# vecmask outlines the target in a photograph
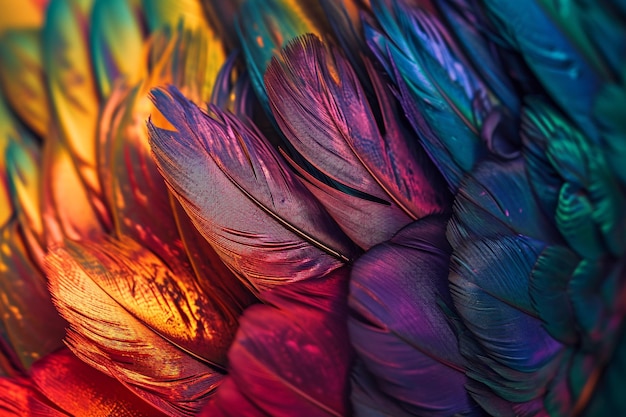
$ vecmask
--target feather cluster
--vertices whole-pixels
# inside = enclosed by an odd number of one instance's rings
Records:
[[[206,0],[52,0],[37,2],[35,19],[0,33],[0,131],[0,414],[10,416],[512,416],[592,416],[626,414],[621,392],[626,376],[626,174],[625,77],[626,6],[571,0],[566,7],[546,0],[341,0],[239,0],[229,3]]]

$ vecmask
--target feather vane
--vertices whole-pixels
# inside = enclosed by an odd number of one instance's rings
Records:
[[[354,256],[356,250],[327,214],[258,132],[251,129],[214,107],[210,109],[212,116],[207,115],[172,88],[168,92],[157,90],[153,92],[156,105],[177,131],[165,130],[150,124],[152,147],[158,165],[170,188],[188,213],[196,226],[231,269],[240,273],[257,289],[267,289],[282,282],[291,282],[310,276],[323,276]],[[210,182],[198,180],[205,177],[212,178]]]
[[[56,306],[69,323],[67,343],[76,355],[97,369],[119,380],[138,395],[166,413],[174,415],[192,415],[200,409],[221,379],[225,363],[225,354],[234,334],[235,322],[224,320],[209,297],[203,293],[191,276],[182,274],[179,267],[175,278],[170,267],[153,254],[127,239],[120,241],[103,239],[88,246],[69,242],[51,252],[46,259],[46,268]]]
[[[283,52],[281,58],[273,61],[266,74],[266,84],[271,107],[278,124],[292,146],[316,168],[333,181],[354,191],[355,197],[344,191],[343,200],[341,194],[333,190],[327,191],[330,187],[317,181],[309,187],[324,204],[346,233],[357,243],[366,249],[386,239],[412,220],[431,214],[445,211],[446,197],[445,191],[441,192],[439,176],[424,154],[407,142],[408,131],[404,130],[393,110],[392,98],[381,80],[370,65],[365,65],[376,92],[384,122],[384,131],[377,126],[375,118],[356,75],[347,61],[335,48],[326,48],[319,39],[313,36],[306,36],[291,43]]]

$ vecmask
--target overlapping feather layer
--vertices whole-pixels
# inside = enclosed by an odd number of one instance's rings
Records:
[[[7,415],[449,416],[618,415],[625,411],[619,388],[624,382],[626,293],[626,213],[624,56],[626,7],[618,3],[572,0],[565,6],[542,0],[402,0],[290,1],[50,0],[41,25],[4,33],[0,50],[0,120],[0,372],[0,410]]]

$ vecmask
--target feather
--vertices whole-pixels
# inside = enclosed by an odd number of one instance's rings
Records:
[[[622,328],[620,338],[614,349],[610,364],[601,378],[593,396],[590,400],[589,404],[580,415],[585,416],[618,415],[623,412],[623,404],[621,387],[624,375],[626,371],[626,350],[623,345],[626,343],[626,334]]]
[[[91,15],[90,36],[91,55],[93,62],[93,71],[102,97],[108,97],[111,93],[114,82],[123,82],[128,85],[134,85],[144,76],[143,72],[145,65],[141,62],[144,56],[143,49],[143,37],[139,12],[136,8],[139,5],[127,0],[95,0]]]
[[[49,97],[45,85],[42,58],[41,31],[34,29],[28,30],[16,30],[5,32],[0,42],[0,80],[4,94],[14,110],[25,123],[38,135],[45,135],[50,122],[50,110],[48,101]]]
[[[234,335],[235,323],[224,318],[208,295],[204,294],[189,272],[185,273],[172,258],[166,263],[150,252],[128,239],[116,241],[106,237],[83,245],[67,241],[64,247],[55,248],[46,259],[46,269],[55,303],[62,315],[70,324],[67,337],[67,344],[77,356],[95,368],[119,380],[136,394],[168,414],[175,415],[191,415],[199,410],[222,379],[226,350]]]
[[[546,208],[555,218],[556,225],[570,246],[583,257],[594,259],[608,252],[620,257],[626,250],[625,242],[617,236],[623,236],[626,232],[626,222],[620,214],[626,210],[626,199],[614,174],[610,171],[602,148],[595,146],[562,116],[547,104],[536,100],[530,102],[524,113],[523,133],[528,143],[531,173],[535,188],[540,195],[544,196]],[[545,195],[544,186],[546,176],[561,179],[553,182],[550,194]]]
[[[446,217],[430,216],[419,220],[402,229],[390,240],[372,248],[356,262],[351,274],[349,305],[351,309],[351,315],[348,323],[352,342],[367,371],[373,375],[379,389],[409,415],[422,415],[445,416],[472,413],[474,407],[464,387],[467,381],[464,371],[465,362],[459,351],[454,329],[440,304],[451,308],[452,303],[448,291],[448,264],[450,248],[445,238]],[[364,405],[355,405],[355,409],[362,409]]]
[[[506,164],[485,160],[462,182],[454,206],[454,215],[448,227],[448,237],[454,249],[450,280],[453,299],[461,317],[462,327],[460,346],[468,364],[469,390],[475,400],[492,415],[532,415],[539,414],[569,415],[580,412],[589,400],[616,341],[623,312],[620,303],[626,288],[620,275],[621,266],[610,253],[619,248],[608,243],[616,241],[605,235],[600,224],[606,221],[619,229],[620,222],[611,215],[613,208],[621,205],[623,194],[607,168],[601,148],[591,142],[554,109],[540,99],[531,99],[523,110],[524,159],[519,158]]]
[[[34,365],[29,378],[23,377],[10,380],[0,378],[0,386],[7,395],[0,397],[0,410],[3,416],[32,416],[49,417],[66,416],[85,417],[95,415],[112,415],[123,417],[162,416],[163,414],[133,394],[117,381],[94,369],[81,361],[65,348],[47,356]]]
[[[56,312],[47,289],[45,278],[31,260],[26,246],[22,240],[18,223],[14,219],[0,228],[0,289],[0,357],[5,355],[5,362],[0,358],[0,374],[8,374],[23,373],[28,370],[34,361],[47,355],[60,347],[65,323]]]
[[[242,5],[236,18],[235,26],[247,65],[253,87],[267,114],[271,114],[263,80],[263,76],[272,58],[285,46],[292,40],[307,33],[321,34],[327,33],[321,9],[315,3],[295,0],[247,0]]]
[[[233,53],[229,57],[217,75],[211,97],[210,103],[223,110],[226,110],[244,121],[253,115],[253,107],[256,102],[256,98],[253,93],[248,72],[240,72],[235,69],[238,62],[238,53]]]
[[[65,238],[77,240],[103,232],[104,226],[96,210],[92,204],[93,200],[86,189],[72,158],[71,152],[64,143],[59,140],[56,131],[52,131],[49,138],[45,141],[42,151],[42,197],[42,214],[46,246],[60,242]],[[70,200],[73,204],[65,204]]]
[[[471,61],[473,69],[510,112],[515,115],[519,113],[520,105],[520,99],[508,74],[502,58],[498,53],[493,40],[496,36],[490,28],[486,17],[476,0],[446,0],[435,3],[448,29],[454,34],[454,38],[463,49],[464,56]]]
[[[407,142],[407,135],[394,111],[392,100],[382,81],[370,65],[366,67],[376,91],[385,127],[380,129],[357,78],[347,61],[333,48],[328,49],[313,35],[294,40],[283,52],[281,58],[273,61],[266,74],[266,84],[271,107],[277,123],[294,148],[326,176],[341,186],[341,190],[332,190],[330,186],[315,180],[309,187],[326,207],[342,228],[357,244],[366,249],[389,238],[399,229],[411,221],[429,214],[445,212],[446,196],[441,190],[439,177],[424,154]]]
[[[391,10],[382,1],[372,1],[373,12],[384,31],[384,35],[366,24],[365,35],[374,53],[394,79],[399,88],[401,103],[422,143],[452,188],[456,189],[464,173],[470,171],[476,162],[482,159],[487,150],[481,138],[483,128],[494,130],[489,121],[503,116],[491,98],[492,94],[468,65],[461,60],[449,34],[433,14],[419,8],[409,9],[407,5],[399,1],[393,1]],[[486,138],[492,151],[505,158],[515,156],[515,145],[507,143],[515,137],[496,135],[489,135],[487,130]]]
[[[42,34],[43,40],[43,61],[51,104],[56,138],[62,142],[66,155],[70,157],[81,183],[80,187],[85,189],[88,202],[93,208],[98,220],[106,228],[109,224],[108,214],[101,200],[101,189],[96,170],[96,148],[95,139],[99,108],[99,101],[94,77],[92,71],[84,23],[88,18],[92,5],[92,0],[52,0],[49,6]]]
[[[215,30],[226,50],[233,51],[239,47],[237,40],[237,35],[235,29],[235,17],[244,0],[236,0],[225,2],[218,0],[205,0],[201,2],[205,15],[210,26]]]
[[[12,199],[7,171],[5,153],[10,143],[20,137],[16,121],[11,114],[3,95],[0,90],[0,182],[0,228],[10,221],[15,216],[15,209]]]
[[[311,279],[276,287],[265,293],[266,304],[250,307],[241,318],[241,325],[229,354],[230,366],[229,381],[222,385],[206,415],[292,416],[296,415],[317,416],[341,416],[349,414],[347,401],[348,377],[351,353],[346,326],[347,311],[346,304],[348,273],[347,268],[340,268],[323,277],[311,275]]]
[[[361,35],[363,29],[361,21],[361,15],[367,15],[371,13],[368,2],[363,0],[343,0],[339,1],[321,0],[320,4],[338,42],[352,66],[368,93],[372,92],[369,83],[369,79],[365,71],[363,56],[368,54],[368,47]]]
[[[494,393],[508,402],[511,409],[519,408],[521,403],[531,404],[537,399],[541,399],[548,385],[556,375],[563,356],[563,346],[549,335],[535,316],[527,291],[529,277],[538,256],[543,247],[541,243],[522,236],[515,238],[486,239],[466,243],[466,247],[456,248],[452,260],[450,280],[451,292],[456,307],[469,333],[462,334],[460,341],[462,351],[467,355],[471,390],[481,391],[480,386],[485,384]],[[494,405],[479,395],[473,397],[490,413]]]
[[[21,229],[33,260],[41,267],[44,253],[44,232],[41,214],[41,171],[39,167],[41,160],[40,150],[35,141],[23,130],[19,141],[15,140],[9,141],[5,154],[7,166],[8,181],[13,199],[13,203]]]
[[[34,365],[31,374],[31,378],[37,390],[48,399],[53,401],[55,406],[62,410],[64,415],[78,416],[113,415],[121,417],[162,416],[163,414],[136,396],[117,381],[98,371],[81,361],[68,350],[63,349],[48,356]]]
[[[506,164],[501,164],[494,161],[486,161],[478,166],[463,182],[455,199],[453,220],[448,227],[448,239],[454,248],[467,240],[519,234],[527,235],[545,242],[561,243],[562,239],[552,220],[543,214],[534,197],[522,159],[519,158]],[[528,222],[529,217],[534,221]]]
[[[67,415],[54,407],[54,405],[36,389],[33,385],[32,381],[25,377],[15,378],[4,378],[0,377],[0,390],[3,394],[0,398],[0,411],[4,416],[11,417],[31,416],[36,417],[66,417]]]
[[[212,115],[207,115],[187,100],[173,87],[168,92],[157,90],[153,92],[156,105],[177,131],[160,129],[150,123],[151,144],[157,164],[171,190],[181,203],[197,227],[230,268],[238,272],[255,288],[262,290],[287,282],[297,281],[309,275],[321,276],[335,269],[355,255],[355,250],[322,208],[286,167],[277,154],[259,134],[213,106],[210,110]],[[212,178],[208,182],[202,178]]]
[[[626,73],[626,66],[622,66],[617,81],[606,82],[598,94],[595,101],[593,111],[593,117],[596,122],[605,146],[604,147],[605,156],[610,165],[612,170],[619,179],[622,184],[626,184],[626,167],[622,162],[626,157],[626,147],[623,139],[626,132],[626,127],[622,113],[618,110],[622,107],[614,105],[617,103],[623,103],[626,99],[626,86],[623,81]]]
[[[541,82],[545,91],[594,143],[599,141],[598,131],[591,117],[593,102],[601,85],[601,79],[584,57],[580,55],[574,44],[567,39],[542,8],[540,0],[527,0],[513,3],[493,0],[483,0],[486,13],[505,42],[513,49],[522,55],[526,63]]]
[[[141,2],[142,9],[145,15],[150,31],[156,31],[164,27],[174,28],[180,24],[187,29],[208,29],[208,25],[203,13],[201,1],[197,0],[179,0],[175,1],[163,0],[136,0]]]

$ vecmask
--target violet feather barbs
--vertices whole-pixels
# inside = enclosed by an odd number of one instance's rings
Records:
[[[344,1],[252,0],[229,2],[189,0],[51,0],[40,18],[0,35],[0,85],[8,106],[0,107],[0,398],[1,415],[340,416],[593,416],[625,414],[621,391],[626,363],[626,213],[624,94],[625,7],[607,2],[525,0],[515,4],[501,0],[348,0]]]

